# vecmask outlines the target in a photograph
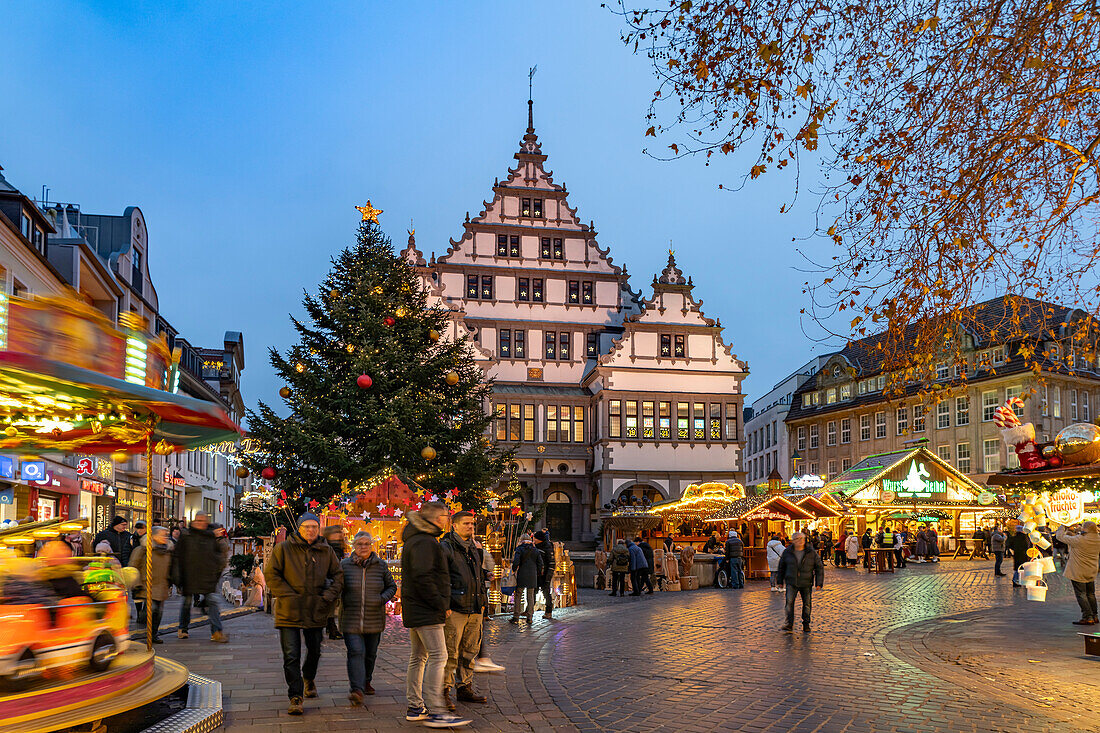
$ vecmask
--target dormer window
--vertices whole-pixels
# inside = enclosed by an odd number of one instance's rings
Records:
[[[535,218],[543,218],[543,199],[534,199],[533,206],[532,216]]]
[[[532,213],[531,199],[527,198],[523,198],[521,204],[521,216],[526,217],[530,217]]]

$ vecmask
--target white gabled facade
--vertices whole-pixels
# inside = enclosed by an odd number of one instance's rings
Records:
[[[554,539],[580,541],[594,538],[597,509],[626,491],[658,498],[677,497],[691,482],[736,480],[740,447],[741,383],[748,370],[721,338],[721,325],[705,317],[670,252],[669,265],[653,285],[653,297],[647,301],[630,289],[627,274],[598,243],[593,224],[583,224],[568,202],[565,186],[554,182],[533,127],[529,101],[529,124],[507,177],[493,183],[493,196],[479,215],[464,222],[462,235],[439,257],[426,261],[411,236],[403,255],[416,266],[435,297],[454,312],[451,336],[471,335],[482,367],[494,381],[495,441],[517,450],[513,467],[519,480],[531,488],[536,503],[548,502],[547,521]]]

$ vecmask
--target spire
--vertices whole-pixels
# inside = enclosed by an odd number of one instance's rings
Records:
[[[544,161],[545,157],[542,153],[540,144],[535,133],[533,122],[533,78],[538,66],[532,66],[529,71],[529,99],[527,100],[528,106],[528,125],[524,136],[521,142],[519,151],[515,157],[519,160],[526,160],[520,156],[540,156]]]

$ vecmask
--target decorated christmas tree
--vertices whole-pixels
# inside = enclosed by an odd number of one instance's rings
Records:
[[[279,392],[290,412],[284,417],[263,401],[249,416],[250,434],[259,441],[259,449],[248,461],[248,468],[271,487],[270,501],[276,512],[253,502],[239,511],[238,522],[247,529],[264,532],[275,521],[285,523],[305,509],[344,511],[357,492],[369,490],[387,476],[396,475],[425,496],[448,496],[467,508],[479,509],[504,470],[505,457],[492,449],[485,435],[493,416],[486,411],[491,390],[465,337],[454,340],[440,336],[448,330],[449,312],[429,304],[426,289],[410,265],[395,253],[368,202],[355,245],[340,252],[316,294],[305,293],[303,302],[308,319],[291,319],[300,341],[284,353],[270,349],[270,361],[286,385]]]

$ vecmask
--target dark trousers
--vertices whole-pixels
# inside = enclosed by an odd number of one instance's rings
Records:
[[[843,549],[839,548],[834,551],[834,558],[833,558],[835,566],[840,567],[844,567],[847,563],[847,559]]]
[[[644,582],[642,576],[648,571],[645,569],[630,570],[632,589],[632,595],[640,595],[642,591],[642,586]]]
[[[733,558],[729,560],[730,588],[743,588],[745,580],[743,558]]]
[[[544,597],[544,613],[547,615],[551,615],[553,611],[553,600],[551,592],[551,586],[550,577],[542,578],[539,585],[539,589]]]
[[[163,601],[152,600],[151,601],[142,603],[143,608],[146,613],[141,614],[144,616],[151,612],[152,614],[152,639],[159,639],[159,628],[162,618]]]
[[[345,633],[344,638],[347,654],[347,671],[351,691],[364,692],[372,680],[379,645],[382,633],[363,634]]]
[[[906,563],[903,550],[902,548],[896,548],[895,551],[896,565],[898,568],[902,568],[906,567]]]
[[[801,595],[802,599],[802,621],[804,626],[809,626],[811,619],[811,600],[812,586],[798,587],[787,583],[786,588],[785,606],[786,622],[787,625],[793,625],[794,615],[794,608],[797,596]]]
[[[871,557],[869,549],[864,548],[863,551],[864,555],[863,560],[863,568],[870,568],[871,564]]]
[[[617,594],[621,596],[625,593],[626,577],[626,571],[612,571],[612,580],[611,591],[612,595]]]
[[[302,697],[304,692],[304,680],[315,680],[321,652],[323,628],[278,627],[283,658],[284,676],[288,686],[288,698]],[[301,641],[303,636],[305,640],[306,652],[304,663],[301,656]]]
[[[648,592],[653,592],[654,588],[653,573],[652,568],[648,568],[639,569],[638,572],[641,583],[645,585]],[[639,585],[639,590],[642,590]]]
[[[1073,586],[1075,595],[1082,612],[1082,619],[1090,618],[1097,619],[1098,615],[1097,599],[1095,593],[1095,581],[1082,582],[1078,581],[1071,581]]]
[[[995,561],[995,574],[1002,573],[1001,568],[1004,557],[1004,551],[994,551]]]

